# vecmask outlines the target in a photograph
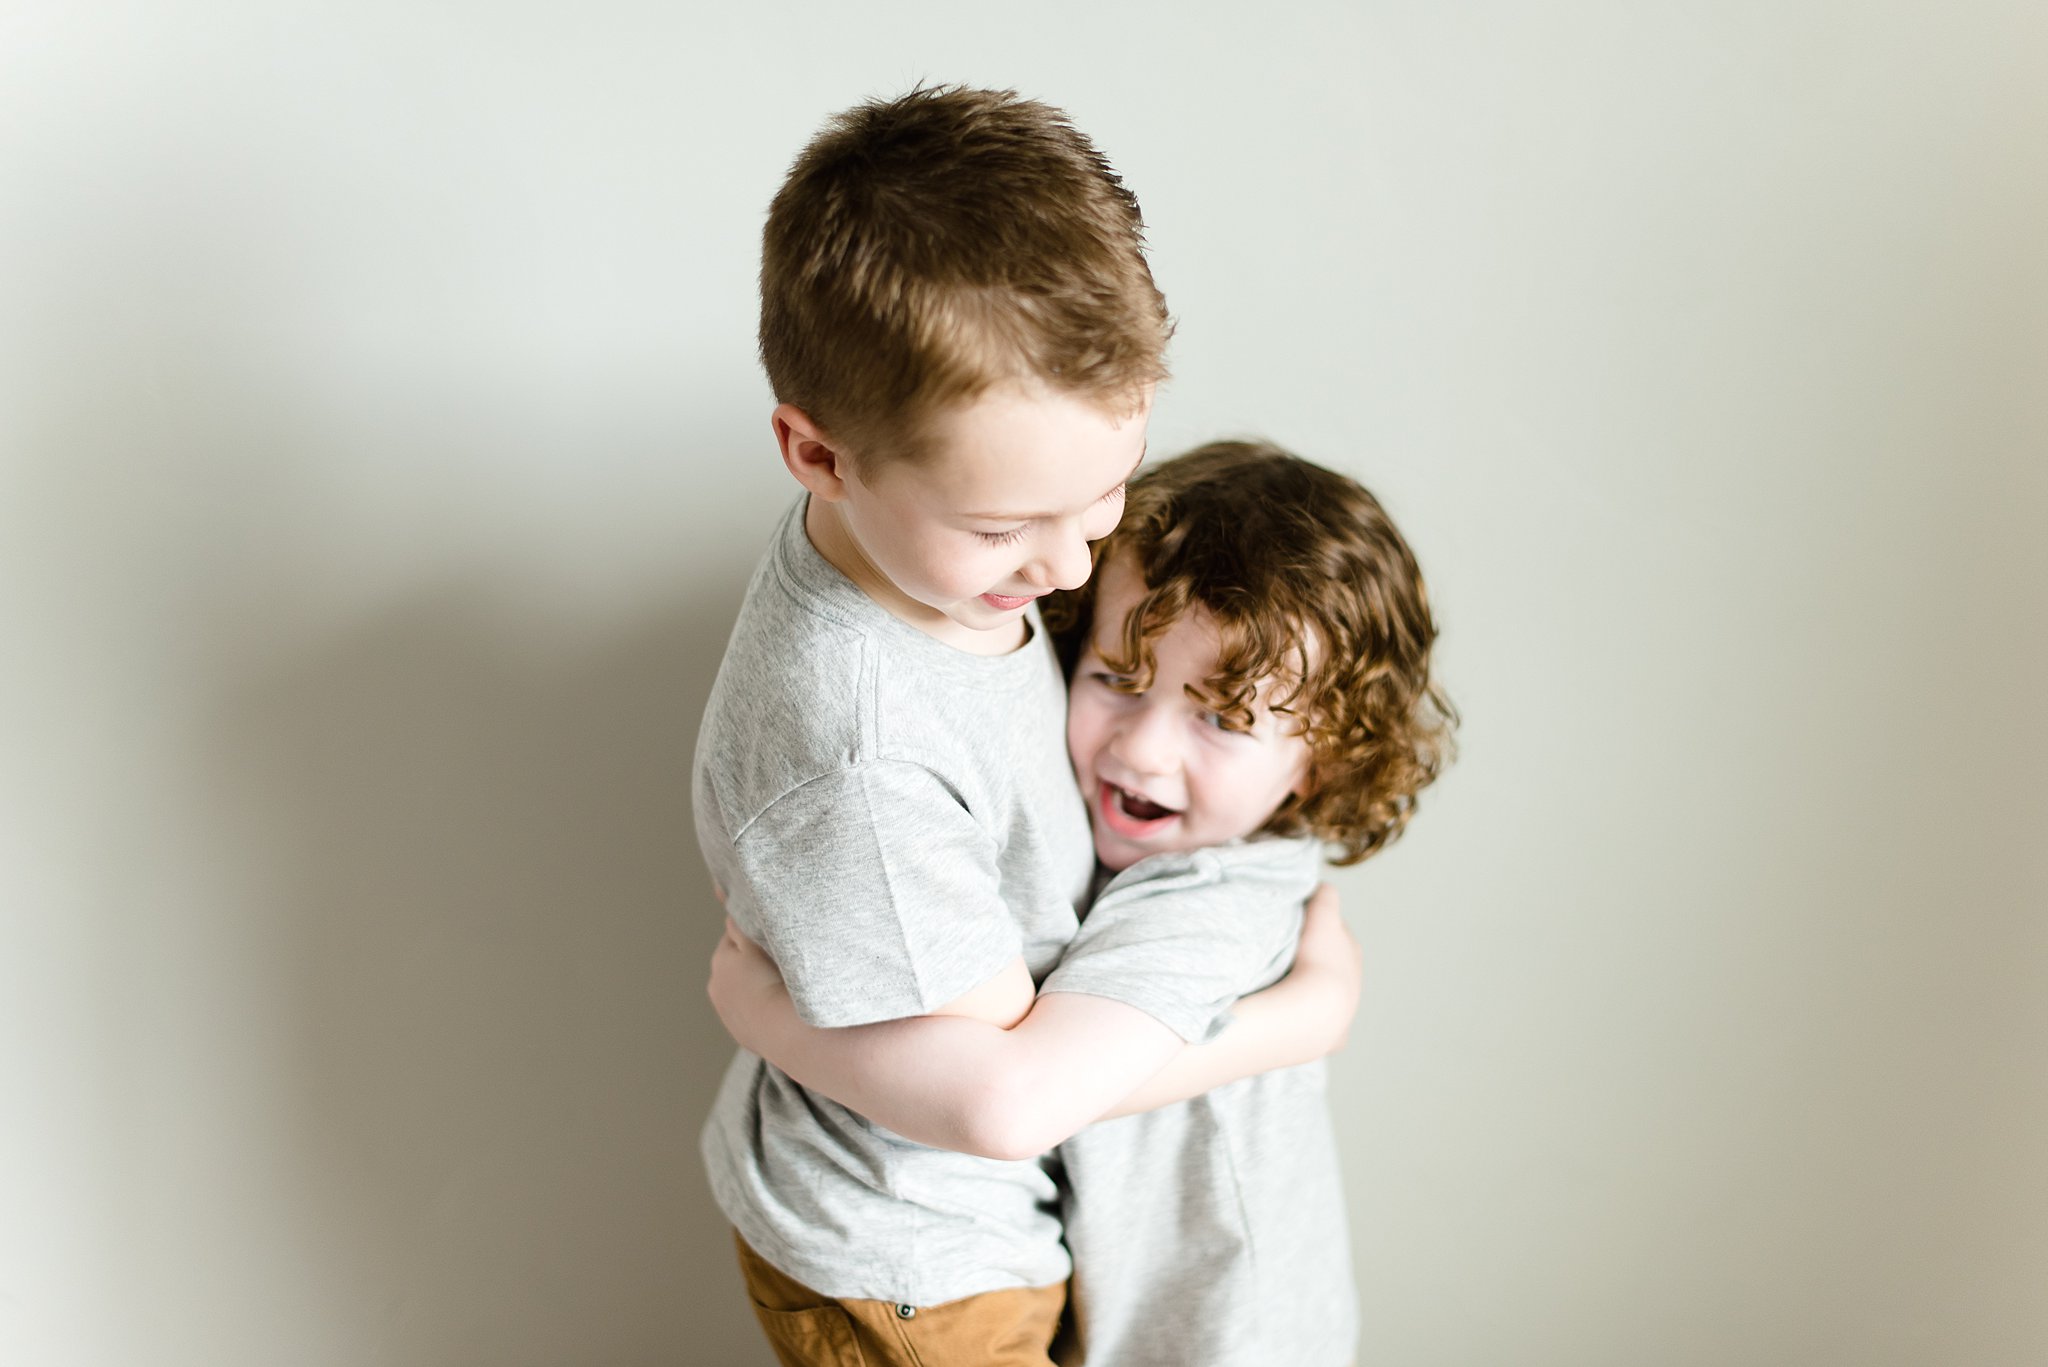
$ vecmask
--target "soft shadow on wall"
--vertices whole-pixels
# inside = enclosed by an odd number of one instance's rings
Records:
[[[252,886],[243,918],[266,977],[280,1083],[262,1119],[300,1260],[322,1268],[321,1315],[378,1360],[422,1363],[575,1364],[766,1360],[696,1155],[696,1135],[732,1050],[701,994],[703,971],[721,919],[696,850],[688,792],[695,731],[750,567],[743,562],[652,595],[597,628],[554,621],[518,588],[482,570],[422,579],[324,631],[296,632],[289,648],[224,655],[200,689],[194,795]],[[292,602],[271,601],[265,620],[293,621]]]
[[[77,1272],[30,1328],[77,1341],[73,1362],[586,1365],[767,1361],[696,1153],[696,1136],[732,1050],[701,992],[721,916],[696,850],[688,791],[695,730],[752,563],[785,495],[743,351],[679,384],[681,357],[546,335],[496,350],[464,311],[374,298],[375,336],[349,335],[296,273],[267,278],[196,223],[97,214],[26,317],[38,332],[21,431],[36,460],[23,476],[25,589],[48,638],[25,644],[47,730],[50,828],[78,847],[80,1038],[81,1144],[49,1180],[76,1188]]]

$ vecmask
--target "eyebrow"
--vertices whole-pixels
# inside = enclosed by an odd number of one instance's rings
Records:
[[[965,515],[971,519],[991,521],[1036,521],[1061,516],[1056,512],[1033,512],[1029,513],[973,513]],[[1107,498],[1110,494],[1123,487],[1135,476],[1149,454],[1149,437],[1137,461],[1120,481],[1098,497],[1097,502]]]

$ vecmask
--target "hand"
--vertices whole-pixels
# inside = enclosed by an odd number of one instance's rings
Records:
[[[1345,1044],[1362,995],[1362,951],[1342,919],[1338,896],[1331,884],[1321,883],[1307,903],[1294,964],[1289,976],[1315,986],[1319,1002],[1317,1015],[1329,1025],[1327,1053],[1333,1053]]]
[[[706,992],[723,1025],[741,1047],[754,1048],[749,1027],[759,1009],[777,995],[786,999],[787,989],[774,962],[761,947],[743,935],[729,917],[714,953]]]

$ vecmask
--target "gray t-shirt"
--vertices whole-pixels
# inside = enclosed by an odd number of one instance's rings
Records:
[[[1358,1322],[1343,1193],[1321,1062],[1251,1077],[1180,1104],[1092,1125],[1060,1146],[1067,1190],[1063,1218],[1074,1263],[1071,1322],[1055,1352],[1064,1367],[1342,1367],[1354,1359]],[[1192,1043],[1221,1031],[1235,999],[1279,979],[1293,959],[1305,900],[1318,880],[1319,852],[1313,841],[1265,839],[1146,859],[1117,875],[1093,904],[1076,939],[1042,990],[1084,992],[1125,1002],[1151,1014]]]
[[[1073,933],[1094,860],[1087,820],[1064,750],[1064,684],[1035,616],[1029,644],[1002,657],[979,657],[948,646],[889,615],[823,559],[807,540],[801,499],[784,519],[748,590],[699,731],[694,790],[697,837],[735,923],[774,957],[803,1019],[830,1028],[924,1014],[985,981],[1021,953],[1035,977],[1047,972]],[[771,1263],[823,1295],[930,1305],[985,1291],[1057,1283],[1069,1273],[1046,1164],[996,1161],[919,1146],[802,1087],[752,1053],[737,1053],[700,1140],[716,1202],[748,1243]]]

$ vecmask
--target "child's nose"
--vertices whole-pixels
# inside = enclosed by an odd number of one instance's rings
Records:
[[[1026,578],[1038,588],[1068,590],[1077,588],[1087,581],[1092,566],[1088,543],[1076,530],[1059,530],[1026,570]]]
[[[1167,709],[1139,704],[1129,711],[1112,740],[1111,751],[1119,761],[1138,774],[1157,775],[1173,772],[1178,762],[1177,737]]]

